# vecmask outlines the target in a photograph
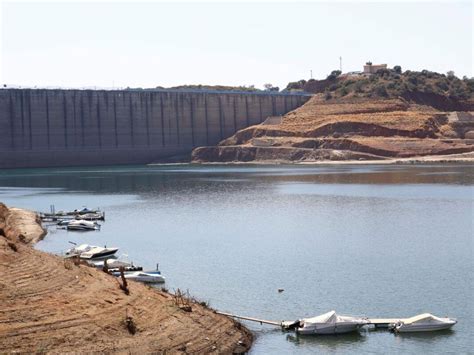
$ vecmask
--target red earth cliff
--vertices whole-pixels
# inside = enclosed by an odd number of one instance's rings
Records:
[[[311,162],[331,160],[339,161],[352,160],[380,160],[470,153],[474,151],[474,117],[471,111],[441,111],[427,104],[420,104],[400,98],[392,99],[350,98],[326,100],[320,95],[315,95],[306,104],[278,119],[273,118],[259,125],[249,127],[224,140],[218,146],[195,148],[192,158],[194,162],[266,162],[270,161],[289,162]]]

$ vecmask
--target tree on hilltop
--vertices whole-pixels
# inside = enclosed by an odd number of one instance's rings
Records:
[[[334,70],[327,76],[327,80],[334,80],[343,73],[339,70]]]
[[[279,91],[279,87],[276,87],[271,84],[271,83],[267,83],[263,85],[266,91]]]

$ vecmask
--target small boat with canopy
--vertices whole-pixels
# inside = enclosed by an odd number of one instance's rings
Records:
[[[318,335],[339,334],[352,332],[356,331],[362,327],[369,324],[369,320],[365,318],[338,315],[334,310],[324,314],[310,318],[304,318],[293,322],[289,321],[282,322],[282,328],[290,330],[295,330],[298,334],[305,335]]]
[[[66,257],[72,257],[77,256],[82,259],[92,259],[99,258],[108,257],[114,254],[118,251],[118,248],[114,248],[102,247],[85,244],[81,244],[70,249],[65,252]]]
[[[401,320],[399,322],[395,323],[389,325],[389,329],[397,333],[414,332],[420,332],[435,331],[449,329],[457,323],[457,320],[452,318],[444,318],[435,316],[429,313],[425,313],[413,317]]]

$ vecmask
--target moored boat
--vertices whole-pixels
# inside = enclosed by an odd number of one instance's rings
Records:
[[[447,318],[437,317],[429,313],[425,313],[409,318],[405,319],[393,324],[389,325],[389,329],[397,333],[420,332],[436,331],[441,330],[449,329],[457,323],[457,320],[452,318]]]
[[[80,218],[80,219],[92,221],[97,220],[105,220],[105,213],[101,212],[96,212],[92,213],[80,214],[76,215],[76,218]]]
[[[124,272],[128,272],[143,271],[143,267],[139,266],[125,266],[121,268],[123,268]],[[120,266],[119,268],[115,267],[116,268],[110,268],[109,267],[108,272],[113,274],[118,273],[120,273]]]
[[[61,211],[55,212],[52,208],[52,211],[48,213],[41,213],[39,214],[42,221],[50,221],[52,222],[60,220],[71,219],[80,219],[93,221],[96,220],[105,220],[105,212],[99,210],[99,209],[95,210],[91,210],[87,208],[84,208],[80,210],[68,211]]]
[[[126,272],[139,271],[143,271],[143,267],[134,265],[134,264],[130,262],[117,259],[113,259],[110,258],[102,260],[89,262],[89,263],[97,268],[104,268],[105,263],[107,264],[107,268],[109,273],[120,272],[120,268],[122,268]]]
[[[99,209],[93,210],[86,208],[88,207],[84,207],[81,209],[76,209],[73,211],[66,212],[62,212],[62,213],[66,213],[68,215],[76,215],[93,214],[98,214],[102,213]]]
[[[347,333],[356,331],[365,325],[369,324],[368,320],[364,318],[338,315],[334,310],[329,312],[312,318],[305,318],[292,322],[282,322],[281,324],[284,329],[290,330],[294,329],[298,334],[307,335],[323,335]]]
[[[65,252],[66,257],[78,256],[82,259],[89,259],[100,258],[110,256],[114,254],[118,251],[118,248],[111,248],[95,246],[90,245],[86,244],[81,244],[70,249]]]
[[[64,219],[59,220],[56,224],[57,224],[57,226],[63,227],[67,227],[67,225],[73,220],[69,219],[70,220]]]
[[[124,277],[129,280],[132,280],[147,283],[164,283],[165,281],[165,277],[161,275],[161,272],[157,271],[136,271],[134,272],[128,272],[124,273]]]
[[[80,220],[72,220],[67,222],[66,227],[67,230],[81,231],[85,231],[96,230],[100,229],[100,225],[96,222],[92,221]]]
[[[124,277],[127,279],[147,283],[165,283],[165,278],[159,270],[159,264],[156,265],[156,270],[152,271],[144,271],[140,270],[136,271],[129,270],[131,271],[124,270]],[[109,269],[109,273],[115,276],[121,276],[121,272],[119,267],[119,269]]]

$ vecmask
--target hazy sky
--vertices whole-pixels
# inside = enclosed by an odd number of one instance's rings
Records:
[[[267,82],[284,88],[288,82],[309,77],[312,68],[314,78],[324,78],[331,70],[339,68],[339,56],[342,56],[343,71],[361,70],[364,62],[386,63],[390,66],[401,65],[403,69],[421,70],[426,69],[441,72],[452,70],[459,76],[472,76],[473,44],[473,6],[471,1],[463,2],[380,3],[354,2],[349,3],[309,2],[218,3],[148,2],[79,2],[71,3],[49,2],[16,2],[1,0],[1,83],[24,85],[78,87],[89,86],[112,87],[149,87],[191,84],[262,85]]]

